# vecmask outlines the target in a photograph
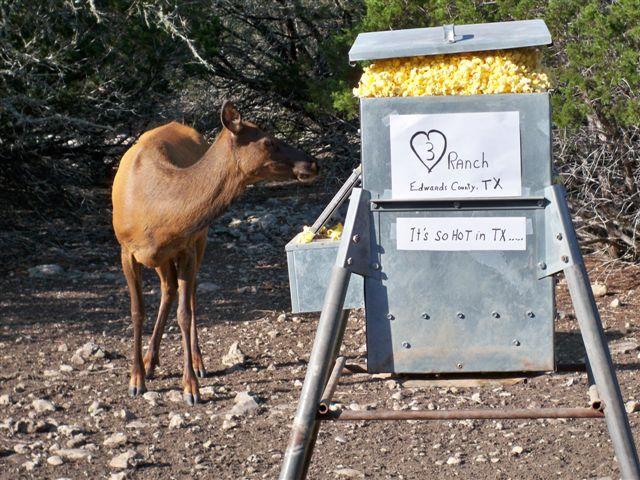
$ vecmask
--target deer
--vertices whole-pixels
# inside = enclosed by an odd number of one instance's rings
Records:
[[[222,129],[211,145],[195,129],[175,121],[147,131],[123,155],[114,178],[112,190],[112,222],[116,238],[121,248],[121,261],[129,292],[133,338],[129,387],[129,393],[133,398],[146,392],[145,379],[152,379],[159,362],[160,343],[173,302],[177,298],[177,320],[181,334],[183,358],[183,401],[189,405],[200,403],[198,378],[206,375],[199,345],[195,314],[196,300],[196,277],[205,253],[208,228],[248,186],[260,181],[295,179],[308,184],[318,175],[318,164],[312,157],[267,133],[251,122],[244,120],[232,101],[223,102],[220,114]],[[157,317],[144,359],[142,355],[142,329],[145,318],[142,289],[142,267],[154,268],[160,280],[161,297]]]

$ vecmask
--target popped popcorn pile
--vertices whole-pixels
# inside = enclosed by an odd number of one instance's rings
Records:
[[[352,93],[358,97],[377,97],[496,94],[503,93],[538,93],[546,91],[550,86],[549,80],[541,65],[539,51],[532,48],[515,49],[445,55],[410,57],[376,61],[365,69],[358,86]]]
[[[327,238],[333,240],[340,240],[342,234],[343,228],[342,222],[337,224],[327,229],[324,225],[315,236],[313,233],[310,226],[303,226],[303,231],[298,234],[295,239],[297,243],[310,243],[316,238]]]

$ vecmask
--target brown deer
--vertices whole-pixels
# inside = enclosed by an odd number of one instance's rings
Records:
[[[114,231],[121,246],[121,260],[130,295],[134,338],[129,392],[133,397],[145,392],[145,378],[151,378],[159,361],[160,342],[173,300],[178,296],[177,318],[181,333],[184,358],[183,379],[183,398],[190,406],[199,401],[198,376],[205,376],[205,371],[199,346],[195,317],[196,276],[205,250],[208,227],[248,185],[259,181],[295,178],[301,181],[311,181],[317,174],[317,164],[311,157],[266,133],[251,122],[244,121],[232,102],[226,101],[221,110],[222,131],[210,147],[203,136],[188,126],[173,122],[146,132],[123,156],[114,180],[112,194]],[[146,355],[142,358],[141,333],[145,316],[142,296],[141,265],[155,269],[161,281],[161,299],[157,318]]]

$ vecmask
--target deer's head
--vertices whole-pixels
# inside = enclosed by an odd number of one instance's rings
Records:
[[[309,182],[317,176],[318,170],[317,163],[312,157],[265,132],[256,125],[250,122],[242,120],[239,112],[231,101],[224,101],[221,112],[221,120],[231,142],[232,153],[241,171],[249,177],[249,183],[253,183],[263,180],[274,180],[297,179],[304,182]]]

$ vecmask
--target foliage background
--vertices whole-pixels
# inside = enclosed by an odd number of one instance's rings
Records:
[[[558,170],[569,190],[572,207],[583,242],[622,258],[639,258],[640,208],[638,152],[640,145],[640,0],[448,0],[417,1],[413,0],[187,0],[183,1],[115,0],[0,0],[0,201],[7,215],[0,216],[0,228],[4,232],[31,228],[31,223],[50,218],[78,219],[82,212],[105,206],[107,199],[90,193],[109,184],[120,154],[146,129],[174,118],[186,122],[213,138],[218,128],[218,111],[224,97],[234,98],[246,115],[323,159],[325,187],[334,186],[359,160],[357,102],[350,93],[360,74],[360,66],[348,66],[346,53],[358,32],[438,25],[545,18],[555,43],[543,51],[553,79],[554,154]]]

